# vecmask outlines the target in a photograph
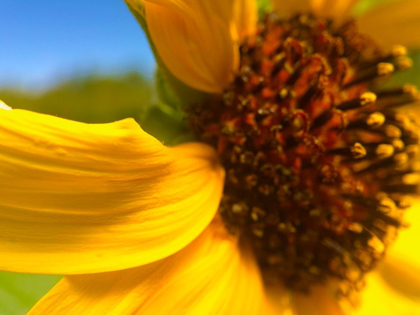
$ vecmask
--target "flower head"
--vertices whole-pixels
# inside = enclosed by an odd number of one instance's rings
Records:
[[[386,297],[392,292],[393,313],[416,313],[420,296],[419,281],[405,285],[418,274],[401,269],[400,261],[416,271],[420,265],[417,255],[406,254],[418,238],[417,213],[409,209],[406,222],[401,215],[410,207],[406,197],[418,193],[417,166],[418,140],[417,121],[399,108],[418,100],[418,93],[412,85],[384,88],[380,83],[391,75],[412,65],[404,45],[410,37],[400,36],[390,47],[375,27],[382,22],[380,12],[360,18],[360,29],[348,15],[356,1],[274,1],[275,13],[268,13],[258,20],[256,2],[251,0],[126,0],[149,36],[159,64],[176,90],[180,85],[203,92],[200,99],[185,103],[186,116],[201,143],[190,143],[168,148],[147,134],[131,119],[104,125],[88,125],[18,110],[0,110],[0,170],[3,188],[0,194],[0,250],[5,258],[0,261],[0,268],[9,271],[70,274],[37,304],[30,314],[74,314],[78,313],[147,314],[176,312],[182,314],[328,314],[367,313],[380,307],[377,294]],[[407,7],[418,8],[412,1],[403,1],[388,7],[408,13]],[[393,245],[394,238],[402,229],[402,240]],[[413,223],[413,229],[404,231],[407,220]]]

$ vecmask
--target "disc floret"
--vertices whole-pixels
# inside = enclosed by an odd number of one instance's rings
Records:
[[[228,229],[251,244],[266,278],[280,280],[294,290],[307,290],[314,284],[325,282],[329,278],[338,278],[350,288],[360,288],[365,273],[375,267],[402,224],[401,216],[407,205],[405,195],[417,192],[417,184],[408,183],[406,177],[415,172],[413,160],[417,152],[418,139],[415,120],[398,112],[397,108],[414,100],[418,93],[412,85],[380,90],[378,82],[410,64],[404,47],[396,46],[388,53],[381,50],[373,41],[357,32],[354,22],[349,22],[338,30],[334,29],[331,22],[306,15],[298,15],[290,19],[280,19],[276,14],[269,14],[260,23],[257,35],[244,41],[241,47],[241,65],[234,81],[221,97],[196,108],[190,117],[200,139],[216,147],[227,175],[220,212]]]

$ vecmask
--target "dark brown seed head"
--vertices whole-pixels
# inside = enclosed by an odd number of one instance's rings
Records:
[[[294,290],[308,290],[314,284],[322,283],[331,278],[342,280],[350,289],[360,287],[365,273],[375,267],[402,224],[401,215],[406,206],[405,195],[417,193],[417,185],[407,181],[406,177],[415,172],[412,162],[418,149],[417,125],[413,119],[399,113],[395,109],[412,101],[417,95],[415,88],[408,85],[387,90],[379,89],[378,82],[410,64],[404,47],[396,46],[388,53],[383,51],[370,39],[358,33],[354,21],[337,30],[332,29],[328,21],[301,14],[285,21],[270,13],[261,21],[256,36],[246,39],[241,45],[241,64],[235,80],[222,96],[195,108],[190,117],[200,139],[216,147],[227,173],[224,194],[220,207],[220,213],[228,229],[251,244],[264,274],[268,280],[278,279]]]

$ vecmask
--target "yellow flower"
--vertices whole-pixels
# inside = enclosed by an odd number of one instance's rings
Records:
[[[201,141],[212,144],[191,143],[168,148],[146,133],[131,119],[110,124],[90,125],[10,108],[0,102],[0,270],[68,275],[31,310],[30,314],[175,314],[418,314],[420,310],[420,256],[416,251],[420,233],[418,205],[411,207],[405,217],[412,227],[400,229],[398,241],[388,249],[386,258],[367,278],[366,288],[340,300],[335,294],[344,286],[358,286],[366,270],[375,266],[395,229],[401,225],[399,216],[405,206],[404,193],[417,192],[416,182],[410,181],[418,140],[413,121],[391,109],[411,101],[416,93],[411,85],[384,90],[367,91],[373,81],[410,64],[403,46],[392,46],[389,55],[345,22],[355,1],[273,1],[279,15],[268,16],[257,25],[256,3],[252,0],[125,0],[147,31],[160,64],[185,85],[210,94],[186,112]],[[416,43],[420,4],[416,1],[398,1],[368,13],[358,19],[361,29],[383,45]]]

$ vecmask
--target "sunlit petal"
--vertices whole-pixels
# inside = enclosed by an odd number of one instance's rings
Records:
[[[256,32],[257,25],[258,21],[258,11],[257,4],[256,0],[235,0],[234,3],[234,18],[236,26],[238,30],[239,37],[242,38],[252,35]]]
[[[13,109],[10,107],[2,101],[0,99],[0,109],[9,110]]]
[[[397,44],[413,46],[419,46],[420,44],[419,38],[420,30],[420,1],[404,0],[400,1],[393,1],[376,7],[357,19],[360,30],[370,35],[381,44],[387,47]]]
[[[313,1],[309,0],[289,1],[287,0],[273,0],[273,8],[277,11],[281,13],[287,13],[291,14],[300,13],[305,13],[309,12],[312,8],[311,4],[312,2]]]
[[[306,0],[296,1],[278,0],[274,0],[274,7],[278,12],[283,13],[288,13],[292,14],[299,13],[311,13],[316,15],[320,17],[328,18],[332,18],[336,23],[341,23],[345,21],[349,16],[350,12],[353,7],[359,0]]]
[[[351,314],[360,315],[370,315],[374,314],[389,315],[415,315],[420,314],[420,301],[416,301],[393,290],[377,273],[373,273],[368,277],[366,286],[360,294],[360,299],[357,304],[358,304]]]
[[[189,86],[202,91],[213,93],[220,93],[233,78],[234,71],[237,69],[239,61],[238,40],[238,30],[235,24],[234,0],[125,0],[134,9],[139,8],[145,11],[147,27],[160,58],[173,75]],[[140,7],[137,2],[142,3]]]
[[[408,210],[405,214],[405,220],[411,225],[407,228],[404,228],[399,231],[399,235],[396,241],[389,249],[387,254],[387,258],[381,266],[379,270],[381,275],[393,289],[407,296],[411,296],[420,300],[420,254],[419,250],[420,234],[420,201],[417,200],[413,207]]]
[[[189,144],[169,149],[143,131],[134,120],[129,119],[109,124],[90,125],[20,110],[0,111],[0,269],[20,272],[65,274],[99,272],[128,268],[152,262],[165,257],[184,247],[200,234],[212,219],[217,209],[222,190],[224,172],[217,163],[214,151],[210,147],[200,144]]]
[[[264,309],[266,304],[263,286],[260,276],[258,267],[252,257],[245,251],[239,249],[235,240],[227,234],[223,227],[213,223],[205,232],[192,243],[177,253],[163,260],[145,266],[127,270],[103,274],[72,276],[66,277],[41,300],[29,314],[122,314],[231,314],[267,314]]]

